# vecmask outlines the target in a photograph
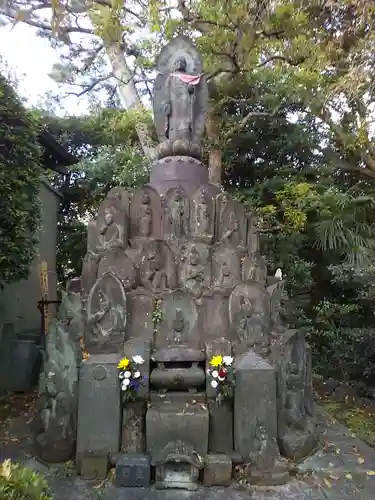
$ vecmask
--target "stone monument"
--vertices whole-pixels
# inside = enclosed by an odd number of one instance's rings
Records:
[[[60,435],[76,433],[76,457],[79,472],[86,477],[104,477],[110,463],[116,465],[117,484],[123,486],[148,486],[153,476],[157,488],[197,489],[200,479],[208,486],[229,484],[234,466],[243,465],[251,483],[268,485],[283,484],[290,477],[286,458],[297,459],[312,452],[317,442],[311,384],[311,352],[301,333],[290,329],[286,323],[284,281],[267,277],[265,259],[261,257],[255,219],[242,205],[208,182],[208,169],[201,161],[201,140],[203,135],[208,91],[201,57],[190,39],[178,36],[165,47],[158,58],[153,107],[155,124],[160,143],[151,170],[150,183],[131,195],[120,189],[111,190],[100,207],[97,219],[88,225],[88,245],[81,282],[81,296],[84,343],[90,357],[80,365],[76,407],[72,424],[62,418],[55,421]],[[117,363],[124,357],[143,360],[138,376],[144,380],[132,401],[122,401]],[[213,355],[233,359],[235,385],[220,401],[208,373]]]

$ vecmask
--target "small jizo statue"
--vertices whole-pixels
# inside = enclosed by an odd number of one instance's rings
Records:
[[[104,222],[103,226],[99,229],[99,238],[101,245],[98,249],[99,250],[111,248],[123,248],[123,242],[122,240],[123,236],[123,230],[115,221],[113,212],[107,211],[104,217]]]

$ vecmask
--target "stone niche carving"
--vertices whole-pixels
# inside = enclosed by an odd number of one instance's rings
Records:
[[[97,252],[104,252],[111,249],[126,249],[128,238],[128,216],[120,199],[112,197],[113,198],[106,198],[102,203],[100,207],[96,223],[99,244],[96,249]]]
[[[43,404],[40,422],[41,426],[40,432],[36,438],[36,450],[39,457],[46,461],[55,463],[69,460],[73,455],[75,450],[77,426],[76,416],[78,400],[78,372],[81,361],[81,352],[79,340],[83,333],[83,316],[81,302],[79,293],[71,292],[63,294],[57,318],[51,321],[46,338],[46,360],[44,366],[44,372],[41,377],[41,389]]]
[[[223,242],[218,245],[214,251],[212,259],[212,273],[213,277],[212,284],[213,290],[218,293],[230,294],[231,290],[238,284],[241,282],[241,270],[240,259],[235,250],[225,242]]]
[[[216,236],[218,241],[227,242],[242,255],[246,252],[247,236],[247,220],[244,208],[242,205],[230,199],[229,195],[225,193],[221,193],[216,196],[215,204],[216,206]]]
[[[204,290],[209,288],[211,284],[211,268],[210,249],[206,244],[197,242],[189,242],[182,247],[181,251],[179,271],[179,282],[181,287],[191,294],[197,299],[201,297]]]
[[[190,349],[202,349],[202,343],[198,329],[198,315],[196,305],[192,297],[187,293],[178,291],[174,291],[173,293],[164,297],[161,305],[162,315],[162,319],[155,337],[155,349],[160,350],[173,351],[173,347],[183,347],[186,352]],[[161,360],[157,355],[155,357]]]
[[[93,353],[108,353],[120,351],[125,337],[125,330],[127,317],[126,312],[126,297],[125,290],[120,280],[116,276],[111,273],[106,273],[99,278],[90,292],[87,304],[87,326],[85,334],[85,342],[88,352]]]
[[[124,189],[125,188],[117,187],[113,187],[107,194],[106,198],[110,199],[113,198],[117,198],[121,203],[123,207],[128,218],[129,218],[129,210],[130,196],[129,192]]]
[[[190,214],[190,202],[184,191],[181,187],[169,189],[166,193],[164,199],[163,230],[164,238],[168,240],[175,240],[179,241],[187,238],[189,234]]]
[[[278,436],[279,446],[282,454],[290,458],[298,459],[310,453],[317,444],[317,432],[312,397],[310,372],[311,362],[308,358],[309,352],[303,334],[294,330],[289,330],[283,334],[273,348],[273,358],[277,367],[278,425]]]
[[[288,298],[285,289],[285,281],[280,281],[267,287],[267,291],[270,296],[270,307],[271,329],[272,334],[280,334],[286,331],[286,309],[285,305]]]
[[[215,201],[214,196],[208,186],[203,186],[193,195],[191,213],[191,232],[193,239],[207,244],[211,244],[213,240],[215,231]]]
[[[161,292],[167,289],[174,289],[177,285],[176,267],[172,251],[167,243],[161,240],[155,240],[143,244],[139,256],[140,282],[145,289],[157,292]]]
[[[151,339],[153,335],[153,331],[154,327],[153,322],[153,313],[155,298],[153,293],[147,290],[137,289],[127,293],[127,314],[126,335],[126,339],[131,339],[140,338]]]
[[[143,239],[148,238],[157,239],[161,239],[161,221],[162,217],[161,198],[155,189],[150,186],[145,186],[135,192],[131,201],[130,208],[131,238],[139,238]]]
[[[200,331],[204,333],[204,337],[205,341],[212,341],[217,339],[226,338],[233,333],[230,328],[228,308],[228,296],[210,291],[212,292],[205,293],[202,300],[202,304],[199,310],[199,319]]]
[[[110,250],[105,253],[99,264],[97,276],[99,277],[107,273],[112,273],[118,277],[124,286],[125,290],[129,290],[136,286],[137,282],[136,279],[137,278],[136,271],[132,261],[122,250],[114,249],[115,250]]]
[[[258,354],[265,355],[269,352],[270,336],[270,299],[265,289],[255,282],[246,282],[237,286],[233,291],[229,299],[229,312],[231,327],[236,335],[235,350],[237,354],[252,350]]]
[[[157,489],[172,488],[180,488],[193,491],[198,488],[198,480],[200,471],[204,465],[202,460],[195,451],[192,446],[180,440],[168,443],[168,444],[154,456],[152,463],[156,468],[155,485]]]

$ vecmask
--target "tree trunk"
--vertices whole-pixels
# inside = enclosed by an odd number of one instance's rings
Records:
[[[120,100],[126,111],[135,110],[144,111],[144,107],[137,90],[132,73],[128,66],[124,53],[119,43],[114,42],[106,44],[106,51],[112,67],[113,73],[118,82],[118,89]],[[136,123],[136,129],[140,143],[146,156],[151,160],[153,157],[153,152],[154,150],[150,132],[145,124],[140,121]]]
[[[219,187],[220,187],[222,178],[222,151],[218,145],[219,143],[219,129],[217,123],[216,117],[209,112],[206,123],[206,129],[209,140],[211,145],[209,155],[209,182]]]

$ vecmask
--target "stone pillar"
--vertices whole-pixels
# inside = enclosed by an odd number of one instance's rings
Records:
[[[276,376],[274,368],[260,356],[251,351],[237,357],[235,365],[236,379],[234,417],[234,439],[235,451],[243,457],[244,463],[249,463],[248,478],[250,483],[272,485],[285,483],[289,476],[286,461],[280,458],[277,442],[277,411]]]
[[[187,195],[192,196],[198,190],[200,186],[208,183],[208,169],[203,163],[196,159],[188,156],[170,156],[157,161],[152,164],[150,179],[150,185],[156,189],[160,195],[164,195],[168,189],[179,187],[183,188]]]
[[[80,374],[78,414],[77,447],[76,455],[78,468],[82,471],[84,459],[89,458],[93,455],[106,457],[111,454],[119,451],[120,443],[121,409],[119,381],[117,365],[121,357],[117,354],[99,354],[90,356],[82,365]]]

